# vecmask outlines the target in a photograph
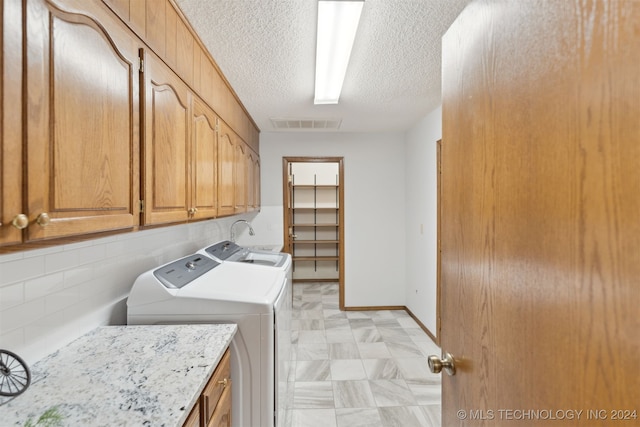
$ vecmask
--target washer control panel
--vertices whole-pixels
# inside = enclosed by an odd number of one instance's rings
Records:
[[[243,249],[242,247],[230,241],[222,241],[205,249],[206,252],[217,259],[221,260],[225,260],[238,251]]]
[[[154,276],[166,287],[172,289],[177,289],[181,288],[221,264],[214,260],[200,254],[193,254],[173,262],[157,269],[153,272]]]

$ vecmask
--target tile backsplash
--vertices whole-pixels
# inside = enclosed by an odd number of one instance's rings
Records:
[[[104,238],[5,255],[0,255],[0,348],[16,352],[28,362],[32,363],[98,326],[126,324],[126,299],[133,283],[139,274],[154,267],[193,252],[209,244],[228,238],[230,225],[237,219],[253,219],[253,214],[121,234]]]

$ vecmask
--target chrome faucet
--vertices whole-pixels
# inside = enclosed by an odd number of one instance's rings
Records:
[[[248,226],[249,230],[249,235],[254,237],[255,233],[251,225],[247,220],[242,219],[236,221],[231,225],[230,230],[230,241],[235,243],[235,239],[234,226],[238,224],[239,223],[244,223]]]

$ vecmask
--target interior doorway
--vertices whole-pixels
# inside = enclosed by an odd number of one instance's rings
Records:
[[[293,282],[337,282],[339,286],[339,308],[344,310],[344,178],[342,157],[283,157],[284,251],[291,254],[293,262]]]

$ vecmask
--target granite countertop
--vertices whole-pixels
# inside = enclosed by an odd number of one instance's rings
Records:
[[[32,380],[30,387],[22,394],[0,407],[0,425],[23,426],[30,418],[33,425],[43,413],[54,406],[62,417],[62,426],[182,426],[232,339],[237,329],[235,324],[200,324],[196,325],[114,326],[100,327],[31,366]],[[0,398],[0,405],[8,398]]]

